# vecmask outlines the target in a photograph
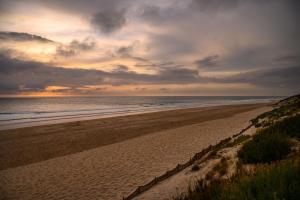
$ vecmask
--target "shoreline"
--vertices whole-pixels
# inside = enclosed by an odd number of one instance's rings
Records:
[[[174,167],[208,146],[215,144],[219,141],[238,132],[248,124],[250,119],[265,111],[270,109],[270,105],[252,105],[226,106],[202,109],[194,109],[171,111],[112,118],[103,120],[94,120],[87,122],[81,122],[78,126],[75,122],[62,125],[53,125],[30,128],[24,128],[11,131],[7,134],[0,134],[1,153],[6,150],[8,156],[5,160],[1,154],[1,164],[18,164],[17,166],[13,166],[0,170],[1,190],[5,191],[7,199],[48,199],[59,198],[68,200],[77,197],[81,199],[121,199],[139,186],[144,184]],[[80,151],[72,152],[77,147],[86,147]],[[112,143],[101,145],[100,140]],[[16,162],[4,163],[8,160]],[[97,126],[101,121],[102,127]],[[14,143],[13,147],[8,145]],[[92,148],[95,144],[99,145]]]
[[[107,118],[118,117],[143,114],[159,112],[178,110],[187,109],[191,109],[195,108],[195,109],[212,107],[227,106],[242,105],[265,104],[271,104],[278,101],[274,100],[267,100],[269,101],[255,102],[239,102],[233,103],[233,102],[226,104],[214,104],[208,105],[209,104],[198,105],[185,105],[181,106],[151,107],[138,108],[138,107],[127,108],[124,110],[118,110],[114,111],[108,110],[106,112],[98,113],[99,112],[93,113],[81,113],[64,115],[54,116],[29,117],[22,118],[4,119],[0,120],[1,124],[0,125],[0,131],[5,130],[10,130],[20,128],[32,127],[48,125],[67,123],[74,122],[94,120]]]

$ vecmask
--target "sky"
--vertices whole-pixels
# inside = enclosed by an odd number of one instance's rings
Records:
[[[283,96],[300,93],[300,28],[299,24],[300,14],[300,1],[296,0],[154,0],[87,0],[83,1],[67,0],[0,0],[0,96],[41,96],[90,95],[145,96],[149,95],[188,96],[223,96],[266,95]]]

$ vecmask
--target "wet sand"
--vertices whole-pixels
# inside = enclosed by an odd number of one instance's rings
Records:
[[[186,109],[136,115],[78,122],[2,131],[0,133],[1,162],[0,181],[0,196],[9,199],[120,199],[128,194],[138,186],[146,182],[172,168],[177,164],[185,161],[196,152],[224,138],[235,134],[248,125],[250,119],[271,108],[264,104],[241,105]]]

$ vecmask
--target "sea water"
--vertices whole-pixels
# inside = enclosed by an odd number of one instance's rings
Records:
[[[195,107],[204,107],[220,105],[246,104],[270,102],[272,101],[281,99],[283,97],[271,96],[197,96],[193,97],[189,96],[166,96],[154,97],[156,96],[146,97],[137,96],[131,97],[97,97],[52,97],[0,98],[0,129],[6,129],[47,124],[84,120],[108,117],[150,112]]]

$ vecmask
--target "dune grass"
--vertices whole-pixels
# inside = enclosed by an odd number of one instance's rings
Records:
[[[277,123],[273,124],[268,127],[263,129],[249,141],[244,145],[238,153],[238,157],[245,163],[253,163],[251,164],[260,163],[269,163],[273,161],[282,159],[286,155],[290,152],[291,145],[288,140],[288,139],[293,137],[300,138],[300,114],[295,116],[289,117],[277,122]]]
[[[299,114],[300,110],[300,95],[296,95],[281,101],[277,104],[279,107],[276,108],[271,111],[263,113],[250,121],[256,126],[254,127],[267,127],[273,124],[274,124],[283,117],[297,115],[295,114]]]
[[[252,164],[261,163],[269,163],[273,161],[280,160],[290,152],[290,146],[291,146],[287,139],[287,137],[277,133],[274,134],[266,132],[268,133],[262,133],[257,135],[251,140],[244,145],[238,153],[238,157],[240,158],[243,163],[248,163]]]
[[[220,189],[220,191],[215,194],[213,199],[233,199],[246,199],[250,200],[259,199],[266,199],[270,200],[274,199],[285,199],[294,200],[299,199],[300,193],[300,164],[299,159],[288,161],[289,162],[282,163],[276,166],[265,166],[261,170],[258,166],[257,172],[253,175],[238,175],[229,181],[231,182]]]
[[[294,116],[286,118],[271,126],[266,129],[266,131],[271,132],[276,132],[292,137],[300,138],[300,114]]]
[[[175,200],[242,200],[240,199],[255,200],[262,199],[275,200],[284,199],[295,200],[299,199],[300,193],[300,162],[299,158],[294,158],[289,160],[271,165],[265,165],[258,167],[255,172],[251,174],[241,171],[231,178],[227,180],[215,180],[207,184],[204,180],[199,181],[195,187],[191,189],[188,194],[177,197]]]
[[[219,164],[218,164],[212,169],[215,171],[218,173],[219,173],[220,176],[222,176],[226,174],[228,169],[228,163],[226,158],[222,157]]]

